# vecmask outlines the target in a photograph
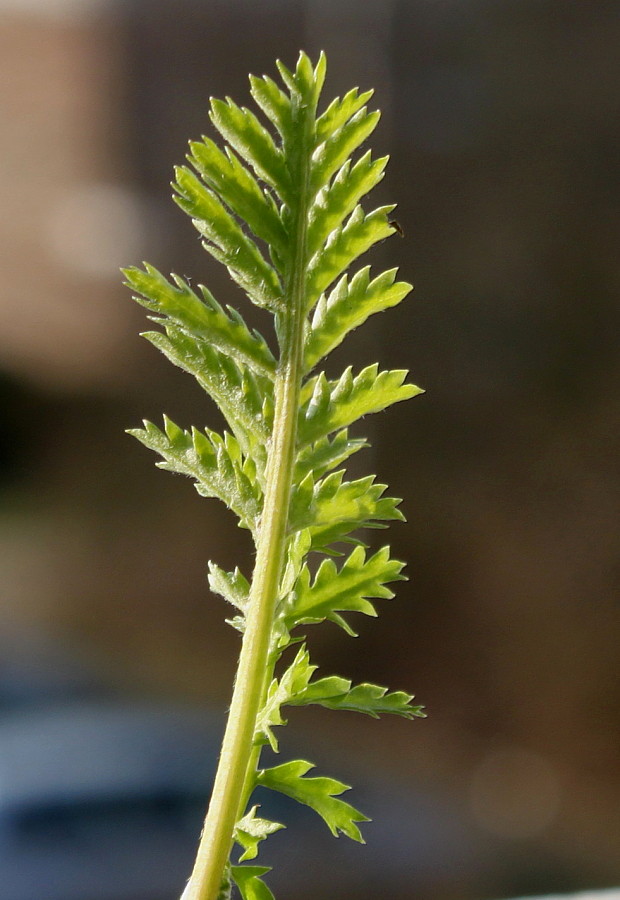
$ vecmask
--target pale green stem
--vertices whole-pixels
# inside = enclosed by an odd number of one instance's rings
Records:
[[[308,140],[314,117],[314,109],[299,107],[300,131],[298,186],[298,204],[295,211],[293,256],[287,279],[285,331],[282,339],[281,358],[275,380],[274,426],[269,450],[263,511],[257,543],[257,553],[244,634],[230,710],[211,798],[193,871],[181,900],[216,900],[233,842],[233,833],[242,801],[247,799],[251,762],[256,767],[258,760],[254,740],[257,717],[263,701],[274,613],[282,567],[295,456],[296,432],[302,367],[308,192],[307,188],[309,159]]]

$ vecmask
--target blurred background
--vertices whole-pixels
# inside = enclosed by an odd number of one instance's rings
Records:
[[[428,709],[428,720],[376,722],[321,710],[294,711],[282,737],[283,753],[304,753],[327,773],[355,786],[350,799],[376,820],[365,829],[367,847],[334,841],[312,812],[275,806],[291,827],[271,839],[260,857],[276,866],[270,884],[287,898],[469,900],[610,886],[620,883],[619,472],[619,195],[617,190],[620,9],[617,0],[88,0],[0,0],[0,704],[0,900],[173,900],[190,870],[231,687],[239,636],[223,623],[228,612],[206,587],[206,560],[251,572],[250,542],[221,505],[200,499],[189,482],[155,470],[153,457],[123,431],[168,412],[178,424],[219,427],[218,413],[196,385],[137,336],[146,319],[121,285],[118,268],[141,260],[208,284],[219,301],[248,306],[224,273],[201,249],[189,221],[170,200],[171,166],[183,161],[187,140],[209,132],[207,97],[227,95],[247,103],[247,72],[273,74],[276,57],[293,66],[299,49],[328,52],[327,100],[355,85],[375,88],[382,119],[370,146],[393,157],[373,203],[397,201],[404,240],[394,237],[367,258],[378,270],[396,265],[417,289],[402,306],[353,335],[329,363],[332,375],[348,363],[406,367],[428,393],[362,424],[374,447],[358,458],[362,472],[375,471],[403,501],[408,522],[389,531],[394,554],[408,562],[409,581],[352,642],[333,626],[314,629],[312,644],[322,671],[411,690]]]

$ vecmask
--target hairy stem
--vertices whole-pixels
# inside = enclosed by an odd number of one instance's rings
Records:
[[[254,744],[256,722],[264,697],[274,613],[282,569],[295,454],[296,430],[302,369],[302,350],[305,298],[306,239],[308,205],[308,171],[315,110],[298,102],[296,109],[299,141],[293,156],[297,200],[292,218],[292,252],[286,280],[286,310],[283,315],[280,362],[275,380],[275,400],[274,423],[269,452],[264,503],[246,623],[230,710],[211,798],[193,871],[181,900],[216,900],[232,845],[234,828],[253,781],[251,766],[256,770],[259,755]]]

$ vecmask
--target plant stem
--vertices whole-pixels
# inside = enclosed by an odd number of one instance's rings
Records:
[[[210,802],[193,871],[181,900],[216,900],[232,846],[234,829],[251,783],[250,765],[257,766],[258,758],[254,742],[256,722],[264,697],[266,685],[273,620],[284,556],[295,453],[298,409],[302,370],[303,331],[305,316],[305,283],[309,161],[315,109],[298,102],[297,107],[299,144],[294,149],[296,200],[292,218],[292,252],[286,280],[280,362],[274,384],[275,401],[274,422],[269,452],[263,510],[245,628],[231,705]]]

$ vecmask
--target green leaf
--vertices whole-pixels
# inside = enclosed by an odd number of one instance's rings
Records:
[[[290,530],[306,528],[310,531],[312,542],[311,549],[322,549],[337,541],[342,540],[357,529],[382,527],[380,522],[392,520],[403,521],[404,517],[398,508],[399,498],[387,498],[382,496],[387,486],[374,483],[374,475],[353,481],[342,481],[344,472],[340,470],[327,476],[315,485],[310,475],[300,484],[295,486],[292,493],[290,512]]]
[[[182,166],[175,169],[176,181],[172,184],[178,194],[174,198],[180,207],[192,217],[194,226],[205,239],[204,248],[227,268],[232,278],[244,289],[251,300],[259,306],[275,311],[281,310],[283,301],[282,288],[276,271],[264,258],[257,246],[244,232],[237,221],[225,208],[212,191],[207,188],[189,168]]]
[[[252,174],[240,161],[230,147],[226,147],[226,153],[222,152],[212,140],[203,136],[202,141],[189,142],[191,152],[188,159],[208,187],[219,196],[233,213],[246,223],[256,236],[282,253],[287,252],[287,237],[276,205],[271,194],[261,188]]]
[[[313,442],[325,435],[351,424],[363,416],[380,411],[395,403],[423,393],[422,389],[412,384],[403,384],[408,370],[379,371],[376,363],[362,370],[357,376],[353,377],[351,367],[347,368],[338,381],[328,382],[323,373],[307,381],[302,392],[299,426],[299,444]]]
[[[255,859],[258,854],[258,846],[261,841],[266,839],[269,835],[285,828],[283,824],[267,820],[256,816],[258,806],[254,805],[243,818],[238,821],[235,827],[234,839],[243,847],[244,851],[238,862]]]
[[[203,389],[213,398],[223,414],[245,453],[252,458],[263,468],[266,460],[265,445],[271,434],[273,411],[273,386],[270,380],[240,366],[237,362],[202,340],[194,337],[176,326],[167,325],[165,334],[158,332],[147,332],[142,335],[176,365],[194,376]]]
[[[350,438],[347,429],[342,429],[331,438],[327,436],[321,438],[313,444],[307,444],[298,452],[295,471],[294,484],[300,484],[310,473],[315,481],[334,468],[344,462],[356,452],[369,446],[368,442],[363,438]]]
[[[316,134],[317,144],[321,143],[336,132],[373,97],[373,90],[369,90],[360,94],[358,87],[352,89],[342,98],[338,97],[333,100],[322,115],[317,119],[316,128]]]
[[[300,573],[305,558],[311,547],[311,536],[310,532],[307,528],[306,530],[299,530],[290,534],[287,541],[284,571],[280,584],[280,592],[279,599],[281,603],[293,587]]]
[[[254,866],[232,866],[231,871],[232,877],[240,892],[243,900],[275,900],[274,896],[265,883],[261,880],[261,876],[272,870],[270,867]]]
[[[310,664],[308,651],[303,644],[293,661],[280,679],[274,678],[269,687],[266,700],[258,716],[255,737],[269,743],[274,752],[278,752],[278,742],[272,730],[272,726],[280,726],[286,724],[286,720],[281,717],[281,707],[289,702],[292,697],[304,691],[313,673],[317,667]]]
[[[161,468],[189,476],[196,480],[196,489],[202,496],[219,498],[238,515],[241,526],[255,531],[262,511],[262,493],[252,461],[244,459],[238,444],[234,437],[228,432],[223,437],[212,431],[204,433],[192,428],[191,432],[182,430],[168,418],[164,417],[165,428],[163,432],[152,423],[145,421],[143,429],[129,430],[130,434],[163,457],[164,461],[157,464]]]
[[[352,167],[350,159],[346,161],[330,184],[319,191],[310,210],[307,238],[308,255],[312,256],[320,250],[327,239],[334,230],[341,227],[343,222],[355,208],[360,199],[382,179],[388,156],[373,161],[369,150]]]
[[[290,99],[269,76],[256,77],[250,74],[251,93],[257,104],[275,127],[283,139],[288,137],[293,127],[293,122]]]
[[[262,770],[258,775],[257,784],[281,792],[303,804],[310,806],[323,818],[334,836],[341,832],[357,842],[365,843],[355,822],[370,821],[367,817],[350,805],[337,797],[350,787],[334,779],[321,776],[305,778],[306,773],[315,767],[311,763],[301,760],[295,760],[270,769]]]
[[[226,572],[214,563],[209,561],[209,569],[208,580],[211,591],[223,597],[243,613],[246,611],[249,597],[250,584],[241,571],[237,568],[232,572]]]
[[[339,709],[360,712],[376,718],[383,714],[393,714],[409,719],[424,717],[421,706],[412,706],[413,695],[398,691],[388,693],[388,689],[374,684],[364,683],[352,687],[350,682],[345,679],[333,676],[313,681],[300,693],[289,699],[288,704],[293,706],[316,704],[335,710]]]
[[[354,261],[372,247],[376,243],[385,239],[395,232],[395,226],[388,221],[388,215],[395,207],[391,205],[379,208],[366,215],[361,206],[357,206],[344,225],[332,231],[324,247],[315,253],[308,266],[306,307],[308,311],[312,309],[321,295],[348,267]]]
[[[363,546],[356,546],[339,570],[332,559],[323,559],[313,581],[308,567],[304,566],[293,590],[287,599],[285,620],[289,629],[303,623],[318,623],[327,619],[334,622],[354,634],[339,613],[345,612],[357,612],[376,617],[376,610],[371,600],[392,598],[395,594],[386,584],[407,579],[401,573],[404,566],[401,562],[390,558],[390,548],[386,546],[367,558]]]
[[[159,271],[149,264],[145,264],[145,269],[133,268],[123,270],[129,287],[139,292],[143,297],[134,297],[139,303],[154,312],[167,317],[191,336],[206,342],[235,360],[241,365],[248,366],[258,373],[272,378],[275,371],[275,360],[264,338],[257,332],[250,331],[237,310],[229,307],[227,312],[218,304],[208,290],[201,286],[203,299],[199,298],[186,281],[173,274],[175,285],[171,284]]]
[[[236,152],[251,166],[258,177],[272,187],[284,201],[292,201],[292,188],[290,176],[282,151],[276,147],[272,137],[252,112],[245,108],[240,108],[228,97],[226,102],[212,98],[210,118],[213,124]]]
[[[306,340],[304,364],[306,371],[310,371],[316,364],[342,342],[349,332],[361,325],[372,314],[396,305],[411,291],[412,286],[405,282],[394,282],[397,269],[388,270],[370,281],[370,266],[365,266],[350,280],[344,275],[328,296],[322,295],[315,308]]]
[[[244,746],[226,736],[221,763],[232,775],[211,805],[198,858],[207,862],[196,867],[188,890],[230,900],[232,877],[244,900],[274,900],[262,877],[269,869],[251,865],[223,866],[233,837],[241,847],[241,861],[255,859],[261,841],[283,826],[260,817],[254,804],[231,830],[236,817],[247,808],[249,793],[257,785],[277,790],[316,810],[332,831],[362,841],[358,825],[367,818],[339,797],[348,787],[335,779],[309,776],[312,764],[297,760],[257,772],[261,748],[267,741],[277,751],[277,726],[284,724],[284,706],[315,704],[377,716],[385,712],[409,718],[422,714],[410,694],[335,676],[318,679],[302,637],[291,637],[291,628],[328,619],[353,634],[345,618],[350,613],[375,614],[375,601],[393,596],[388,584],[402,579],[402,564],[390,558],[388,547],[367,555],[359,531],[403,518],[396,499],[384,496],[385,487],[370,476],[346,482],[342,467],[367,441],[350,437],[348,429],[357,419],[421,392],[405,382],[405,371],[380,371],[375,363],[354,376],[350,368],[332,382],[322,372],[308,378],[309,371],[373,313],[397,304],[411,287],[395,281],[395,269],[371,279],[368,266],[352,276],[345,274],[355,259],[398,229],[390,220],[391,205],[366,213],[359,203],[382,178],[387,160],[359,151],[380,117],[365,106],[372,92],[349,91],[317,117],[316,109],[326,70],[323,53],[316,65],[302,52],[293,70],[278,62],[283,88],[268,77],[251,77],[251,90],[261,118],[230,100],[211,100],[210,120],[223,139],[218,145],[209,136],[190,143],[189,164],[176,168],[175,201],[192,218],[207,251],[223,265],[252,302],[272,313],[278,353],[230,307],[221,307],[206,288],[174,275],[167,279],[152,266],[126,269],[127,280],[162,331],[144,335],[175,364],[192,375],[218,406],[229,426],[223,434],[194,428],[186,432],[165,417],[163,430],[150,423],[130,432],[162,457],[161,467],[190,476],[201,494],[222,499],[255,538],[256,560],[252,586],[238,568],[229,572],[209,563],[209,585],[239,611],[229,623],[244,634],[230,720]],[[274,670],[283,653],[297,642],[296,655],[276,678]],[[324,555],[316,562],[308,556],[317,551]]]
[[[378,111],[368,112],[364,106],[338,128],[325,135],[324,139],[317,146],[312,156],[311,164],[310,187],[311,191],[317,191],[326,185],[333,174],[337,172],[354,151],[368,138],[378,123],[380,116]],[[317,123],[317,134],[322,136],[323,129],[320,118]],[[332,125],[336,121],[336,117],[332,117]]]

